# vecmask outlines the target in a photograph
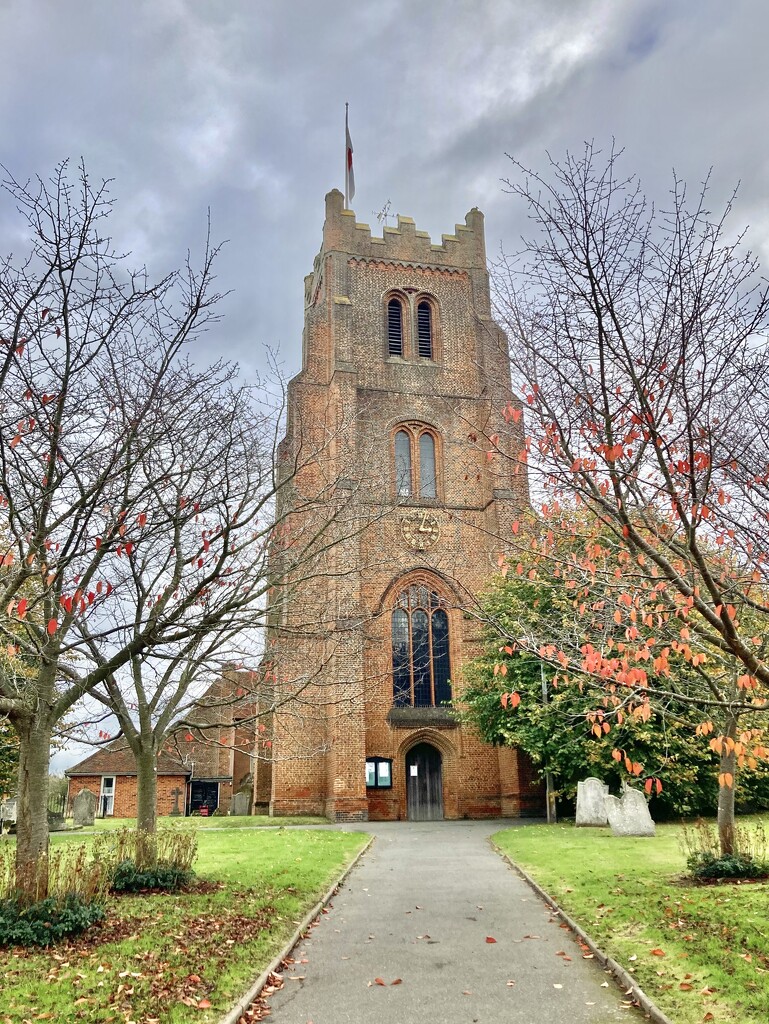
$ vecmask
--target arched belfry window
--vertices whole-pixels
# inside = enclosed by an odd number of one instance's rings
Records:
[[[448,610],[446,604],[436,591],[424,584],[416,583],[407,587],[398,594],[392,614],[393,699],[396,706],[430,707],[443,704],[451,700]]]
[[[438,457],[436,439],[432,429],[418,423],[409,423],[400,426],[396,431],[394,437],[394,471],[396,496],[434,499],[438,498]]]
[[[389,355],[403,356],[404,352],[403,327],[403,305],[402,300],[396,297],[391,297],[387,303],[387,343]]]
[[[420,358],[432,359],[434,354],[433,337],[433,327],[432,306],[427,300],[420,300],[417,305],[417,353]]]

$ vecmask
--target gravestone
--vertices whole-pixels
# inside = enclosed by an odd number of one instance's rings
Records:
[[[89,789],[82,789],[75,797],[73,803],[73,818],[75,827],[93,826],[94,822],[97,799],[96,795]]]
[[[605,808],[613,836],[632,836],[653,837],[655,833],[655,825],[650,813],[644,794],[623,784],[623,792],[621,798],[610,796],[605,797]]]
[[[48,820],[48,831],[51,832],[64,831],[68,829],[63,814],[58,811],[54,811],[48,810],[47,814]]]
[[[17,802],[16,798],[8,798],[0,803],[0,834],[5,827],[11,831],[15,831],[15,825],[17,817]]]
[[[233,796],[229,813],[232,816],[246,816],[250,815],[251,807],[251,794],[248,792],[238,792]]]
[[[183,790],[177,787],[172,790],[170,795],[174,798],[174,804],[170,812],[170,816],[181,816],[182,812],[179,805],[179,801],[184,792]]]
[[[608,822],[605,801],[608,796],[608,786],[597,778],[591,777],[577,783],[576,827],[605,827]]]

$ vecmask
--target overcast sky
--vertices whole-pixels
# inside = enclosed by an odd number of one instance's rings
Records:
[[[158,274],[182,261],[188,247],[199,252],[210,207],[215,240],[229,240],[219,264],[219,286],[233,291],[222,306],[227,318],[206,340],[213,354],[237,358],[247,373],[263,361],[263,346],[279,346],[289,374],[299,367],[304,277],[320,244],[324,193],[343,184],[344,102],[349,101],[357,190],[353,205],[359,221],[372,223],[386,202],[438,239],[475,204],[485,211],[489,252],[502,242],[514,249],[522,224],[519,202],[502,192],[501,180],[512,172],[506,152],[535,167],[590,138],[606,144],[614,135],[651,194],[664,197],[672,168],[697,183],[712,165],[715,197],[742,181],[736,220],[753,225],[752,244],[769,256],[767,97],[769,5],[754,0],[507,0],[191,0],[0,0],[0,160],[17,176],[48,172],[61,157],[84,158],[93,177],[115,178],[115,241]],[[0,200],[0,250],[7,251],[11,210]]]
[[[501,187],[512,171],[506,153],[537,169],[587,139],[626,147],[625,167],[638,172],[650,196],[663,199],[673,170],[697,184],[712,166],[714,203],[742,181],[734,223],[751,225],[750,241],[769,264],[769,134],[767,130],[769,5],[756,0],[308,0],[0,0],[0,160],[17,177],[48,173],[59,159],[84,157],[93,178],[114,178],[113,194],[119,200],[112,228],[117,245],[159,276],[202,246],[209,207],[215,240],[229,240],[218,266],[225,318],[197,354],[237,358],[247,376],[263,363],[264,346],[279,347],[288,374],[299,369],[304,278],[320,245],[324,193],[343,186],[344,103],[349,100],[357,192],[353,205],[359,220],[377,227],[376,214],[389,201],[393,212],[410,216],[437,241],[476,204],[486,213],[487,248],[514,248],[523,225],[522,208]],[[12,209],[0,198],[0,252],[18,248]]]

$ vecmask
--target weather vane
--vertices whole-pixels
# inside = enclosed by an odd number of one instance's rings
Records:
[[[389,197],[379,212],[374,212],[378,222],[387,226],[389,218],[393,216],[390,211],[391,209],[391,202]]]

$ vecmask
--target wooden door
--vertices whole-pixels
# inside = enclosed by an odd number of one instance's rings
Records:
[[[420,743],[411,749],[406,756],[407,800],[408,819],[414,821],[443,820],[442,781],[442,760],[439,750],[426,743]]]

